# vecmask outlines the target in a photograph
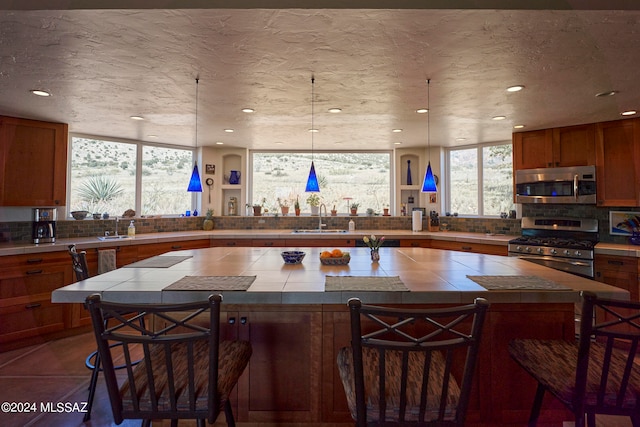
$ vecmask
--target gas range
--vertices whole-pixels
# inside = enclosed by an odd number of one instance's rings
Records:
[[[508,248],[509,256],[515,256],[560,270],[592,278],[594,277],[593,261],[594,257],[594,248],[598,240],[598,224],[596,219],[566,218],[551,218],[523,217],[522,222],[522,236],[509,241]]]

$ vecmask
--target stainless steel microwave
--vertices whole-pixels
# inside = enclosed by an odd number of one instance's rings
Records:
[[[595,166],[579,166],[575,167],[541,168],[535,169],[517,170],[515,180],[516,203],[552,203],[575,204],[596,204],[596,173]]]

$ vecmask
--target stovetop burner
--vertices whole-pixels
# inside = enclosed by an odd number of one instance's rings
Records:
[[[508,242],[511,243],[521,245],[553,247],[571,249],[592,249],[595,245],[594,241],[584,240],[578,240],[567,238],[550,237],[528,236],[521,236]]]

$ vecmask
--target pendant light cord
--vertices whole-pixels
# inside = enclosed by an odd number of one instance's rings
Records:
[[[429,154],[428,153],[429,160],[429,164],[430,162],[431,153],[430,146],[430,112],[431,114],[430,107],[430,79],[427,79],[427,121],[428,127],[427,132],[428,146]]]
[[[311,119],[311,129],[312,149],[312,163],[314,159],[314,134],[316,131],[314,125],[314,85],[315,79],[313,75],[311,79],[312,84],[311,99],[311,105],[312,109],[311,114],[312,112]]]
[[[195,125],[195,147],[197,151],[198,139],[198,107],[199,101],[198,103],[199,87],[199,77],[196,77],[196,96]],[[196,155],[197,157],[197,152]]]

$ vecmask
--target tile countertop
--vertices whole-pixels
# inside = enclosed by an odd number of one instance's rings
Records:
[[[5,243],[0,243],[0,256],[62,251],[66,251],[69,244],[76,244],[79,249],[95,248],[183,241],[202,239],[252,239],[256,238],[293,239],[328,239],[353,238],[361,239],[365,235],[385,236],[386,239],[426,239],[488,244],[507,246],[509,240],[518,237],[513,235],[492,234],[450,231],[446,232],[434,232],[424,231],[416,232],[409,230],[357,230],[353,232],[339,233],[294,233],[290,230],[276,229],[261,230],[251,229],[230,229],[232,230],[188,231],[138,234],[135,238],[116,241],[101,241],[96,237],[85,237],[57,239],[56,243],[32,244],[27,242]],[[640,246],[608,243],[598,243],[595,249],[595,254],[640,257]]]
[[[137,302],[183,302],[206,298],[211,290],[167,291],[162,289],[186,276],[257,276],[247,291],[222,291],[225,303],[236,304],[343,304],[348,298],[357,297],[372,303],[467,303],[478,297],[488,298],[492,303],[572,303],[580,301],[579,290],[590,290],[602,296],[627,300],[630,294],[625,290],[526,261],[519,258],[423,248],[405,247],[401,248],[381,247],[381,260],[372,264],[367,247],[349,248],[351,262],[344,266],[325,266],[320,263],[319,255],[323,248],[300,248],[306,252],[304,262],[296,265],[284,264],[280,255],[282,248],[246,247],[212,247],[212,248],[175,251],[159,257],[182,255],[191,257],[167,268],[124,267],[54,290],[51,302],[62,303],[82,302],[91,293],[101,293],[107,300]],[[410,291],[325,291],[325,277],[332,276],[398,276]],[[468,275],[536,276],[566,286],[568,290],[487,290],[467,277]]]

